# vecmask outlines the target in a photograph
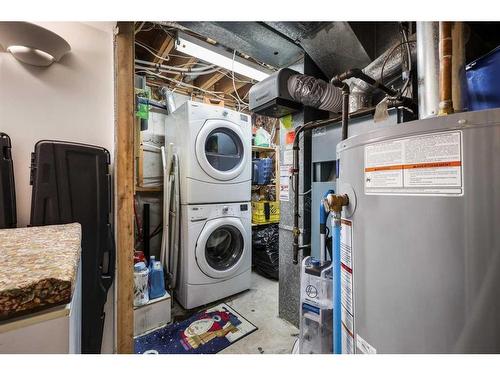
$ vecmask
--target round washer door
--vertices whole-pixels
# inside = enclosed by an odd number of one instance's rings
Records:
[[[248,157],[250,151],[248,142],[245,141],[243,132],[239,126],[232,122],[225,120],[207,120],[199,132],[197,136],[195,145],[196,149],[196,155],[198,162],[204,171],[211,177],[218,180],[227,181],[235,178],[241,174],[245,167]]]
[[[212,278],[226,278],[235,275],[238,271],[243,260],[243,256],[248,246],[245,242],[245,230],[240,220],[236,218],[219,218],[207,222],[199,236],[196,247],[196,259],[199,267],[203,273]]]

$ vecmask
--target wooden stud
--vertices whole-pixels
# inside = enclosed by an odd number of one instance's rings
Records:
[[[133,258],[134,236],[133,208],[134,180],[134,45],[134,22],[118,22],[115,38],[116,110],[115,135],[115,167],[116,214],[115,221],[117,260],[117,276],[116,280],[117,300],[117,353],[133,353]]]

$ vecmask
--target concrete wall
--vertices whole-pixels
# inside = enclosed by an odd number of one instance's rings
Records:
[[[42,139],[53,139],[93,144],[105,147],[110,151],[113,159],[114,143],[114,94],[113,61],[113,23],[64,23],[52,22],[38,24],[58,34],[67,40],[73,50],[58,62],[47,68],[30,66],[17,61],[10,53],[0,52],[0,130],[8,134],[12,141],[17,204],[18,226],[23,227],[29,223],[31,200],[31,188],[29,184],[30,156],[36,142]],[[113,352],[113,319],[106,319],[103,352]],[[113,317],[113,294],[111,290],[106,308],[108,317]]]

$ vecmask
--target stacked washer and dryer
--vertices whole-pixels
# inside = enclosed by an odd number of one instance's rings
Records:
[[[166,257],[174,260],[174,264],[167,265],[167,273],[169,269],[179,270],[173,274],[177,301],[186,309],[197,307],[232,295],[250,288],[251,277],[251,118],[247,115],[220,107],[191,101],[187,101],[167,117],[165,143],[177,160],[178,171],[179,209],[177,224],[179,228],[178,257]],[[171,200],[170,195],[164,199]]]

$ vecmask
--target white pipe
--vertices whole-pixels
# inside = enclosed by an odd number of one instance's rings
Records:
[[[320,237],[320,257],[321,265],[322,263],[323,265],[326,260],[326,251],[327,253],[326,246],[326,234],[321,234]]]
[[[176,209],[172,211],[173,220],[171,236],[171,240],[172,246],[170,247],[171,255],[171,286],[173,290],[176,286],[178,263],[178,258],[180,247],[179,248],[180,227],[181,229],[180,220],[181,213],[180,200],[180,183],[179,166],[178,155],[174,153],[173,158],[173,174],[174,182],[173,193],[174,191],[173,200],[173,207]]]

